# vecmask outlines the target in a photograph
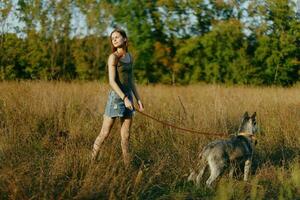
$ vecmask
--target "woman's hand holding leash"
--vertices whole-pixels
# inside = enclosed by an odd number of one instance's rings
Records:
[[[139,111],[142,111],[140,112],[144,111],[144,107],[141,101],[142,100],[138,100],[138,102],[137,102],[139,107]]]
[[[131,109],[129,110],[133,110],[133,105],[129,98],[126,96],[125,96],[123,100],[126,108]]]

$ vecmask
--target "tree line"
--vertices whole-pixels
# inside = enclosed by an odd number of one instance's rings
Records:
[[[149,1],[137,0],[36,0],[1,0],[0,5],[0,80],[32,79],[53,80],[105,80],[107,76],[107,58],[111,51],[108,33],[113,27],[120,27],[126,30],[130,40],[129,48],[134,58],[135,77],[139,83],[189,84],[199,82],[232,84],[283,85],[292,85],[299,81],[300,69],[300,17],[294,0],[255,0],[251,1],[241,0],[153,0]],[[77,33],[76,31],[80,24],[84,24],[85,33]],[[13,15],[17,18],[18,24],[9,23],[9,18]]]

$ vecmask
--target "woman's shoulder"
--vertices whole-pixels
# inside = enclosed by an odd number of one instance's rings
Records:
[[[118,57],[116,53],[114,52],[110,54],[108,58],[110,60],[114,60],[114,61],[118,60]]]
[[[110,54],[108,60],[110,62],[116,63],[120,61],[120,59],[117,53],[115,52],[114,52]],[[132,63],[133,62],[133,58],[131,53],[127,52],[128,57],[126,58],[129,59],[129,63]]]
[[[111,53],[108,58],[108,63],[115,64],[119,63],[118,62],[118,56],[114,53],[116,52],[112,53]]]
[[[114,52],[109,55],[109,59],[117,59],[118,57],[116,53],[117,52]]]

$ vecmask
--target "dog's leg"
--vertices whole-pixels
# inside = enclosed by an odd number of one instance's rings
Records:
[[[209,160],[208,163],[209,163],[210,171],[210,176],[208,180],[206,181],[206,185],[211,188],[212,183],[222,174],[223,170],[224,170],[225,164],[223,161],[217,160],[219,161],[213,160]]]
[[[188,181],[192,181],[197,185],[199,185],[201,178],[203,174],[204,173],[207,166],[207,162],[206,162],[205,158],[200,158],[200,160],[197,165],[196,170],[192,169],[190,169],[190,174],[188,178]],[[198,170],[199,168],[199,172]]]
[[[229,178],[233,178],[233,176],[237,166],[237,163],[235,161],[231,161],[229,164],[230,169],[229,172]]]
[[[188,177],[188,181],[195,181],[196,177],[196,172],[194,170],[190,169],[190,175]]]
[[[232,165],[229,172],[229,176],[232,180],[233,176],[235,170],[235,167],[236,166]]]
[[[250,171],[252,161],[250,160],[252,159],[248,159],[245,161],[244,174],[244,181],[247,181],[248,180],[248,176]]]
[[[200,169],[198,174],[196,178],[196,185],[200,185],[200,182],[203,175],[208,165],[206,164],[208,163],[204,163],[204,164],[201,169]]]
[[[222,171],[222,169],[217,168],[213,168],[212,170],[211,168],[211,173],[209,178],[206,182],[206,185],[209,187],[211,187],[212,183],[218,178]]]

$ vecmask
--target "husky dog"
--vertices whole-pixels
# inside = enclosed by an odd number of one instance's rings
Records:
[[[200,184],[200,180],[208,166],[210,170],[210,176],[206,182],[207,186],[211,187],[212,183],[223,173],[226,168],[230,167],[229,175],[232,177],[235,169],[235,165],[241,162],[245,162],[244,171],[244,181],[248,181],[248,175],[250,170],[254,148],[254,144],[256,144],[255,134],[257,131],[256,116],[256,112],[251,116],[248,115],[248,112],[245,112],[237,134],[231,138],[227,140],[217,140],[210,143],[205,147],[199,155],[199,162],[197,165],[197,170],[192,170],[188,178],[189,181],[194,181],[198,185]]]

